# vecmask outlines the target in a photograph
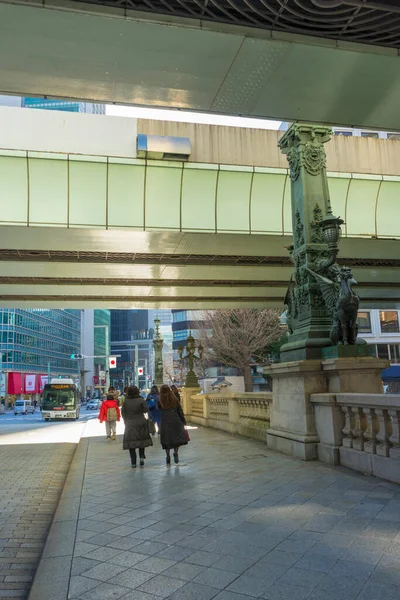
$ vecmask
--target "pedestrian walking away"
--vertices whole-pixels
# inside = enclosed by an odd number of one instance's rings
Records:
[[[171,465],[170,449],[173,449],[174,463],[179,464],[179,457],[178,453],[179,447],[188,443],[188,437],[185,430],[186,420],[181,406],[177,398],[169,386],[164,384],[160,387],[159,403],[161,414],[160,437],[161,444],[166,453],[166,464]]]
[[[124,402],[128,387],[129,386],[125,386],[122,393],[119,395],[118,400],[119,407],[123,407],[122,406]]]
[[[157,424],[158,433],[160,432],[161,414],[159,403],[159,392],[157,386],[153,385],[151,390],[146,399],[147,405],[149,410],[149,414],[154,422]]]
[[[118,406],[118,402],[115,398],[114,394],[110,393],[107,397],[102,403],[100,410],[99,417],[100,423],[106,422],[105,423],[107,440],[116,440],[116,427],[117,421],[120,421],[120,411]]]
[[[138,450],[140,462],[140,466],[143,467],[145,458],[145,448],[153,445],[149,430],[149,422],[145,416],[148,412],[148,407],[146,402],[141,396],[137,386],[129,386],[127,391],[121,411],[125,426],[125,430],[123,440],[123,450],[129,450],[132,467],[136,467],[137,461],[136,449]]]

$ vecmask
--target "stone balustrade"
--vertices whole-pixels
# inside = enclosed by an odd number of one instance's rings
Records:
[[[272,393],[265,392],[253,393],[226,393],[194,394],[186,396],[184,409],[188,420],[193,423],[214,428],[264,441],[266,440],[266,433],[270,423],[270,405],[272,401]]]
[[[317,432],[319,438],[318,451],[318,459],[331,464],[338,464],[369,474],[400,483],[400,395],[342,393],[337,394],[311,394],[311,401],[314,406]]]

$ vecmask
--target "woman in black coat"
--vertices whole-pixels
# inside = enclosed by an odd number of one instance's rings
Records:
[[[163,448],[166,452],[166,464],[171,465],[170,449],[173,449],[174,460],[175,464],[179,463],[178,451],[179,447],[188,443],[188,438],[185,430],[186,420],[180,404],[176,397],[168,385],[162,385],[160,389],[159,404],[161,411],[160,442]]]
[[[144,399],[140,396],[139,389],[135,386],[130,386],[127,390],[127,394],[121,409],[121,413],[125,424],[125,428],[123,440],[123,450],[129,450],[132,467],[136,467],[136,449],[139,449],[140,467],[144,466],[145,448],[153,445],[149,430],[148,420],[143,416],[148,413],[148,408]]]

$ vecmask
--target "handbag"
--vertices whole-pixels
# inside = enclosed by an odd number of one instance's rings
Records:
[[[148,420],[148,426],[149,432],[151,435],[155,435],[156,433],[156,428],[155,423],[150,417]]]
[[[189,441],[190,441],[190,438],[189,433],[187,429],[183,430],[185,431],[186,440]]]

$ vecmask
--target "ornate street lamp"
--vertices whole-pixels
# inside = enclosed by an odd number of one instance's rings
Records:
[[[322,229],[323,239],[328,246],[330,257],[328,260],[323,262],[323,268],[329,267],[335,263],[339,249],[339,242],[342,234],[341,227],[345,222],[339,217],[334,216],[330,210],[329,210],[325,217],[321,220],[320,225]]]
[[[154,381],[155,385],[159,386],[163,384],[163,359],[162,354],[164,342],[159,330],[161,319],[157,316],[154,320],[155,327],[155,331],[153,339],[154,353],[154,370],[155,374]]]
[[[332,213],[328,213],[321,221],[321,225],[323,233],[324,240],[330,248],[337,247],[341,238],[341,226],[345,222],[339,217],[334,216]]]
[[[180,360],[188,360],[189,370],[185,379],[185,387],[190,388],[194,388],[199,387],[198,379],[196,375],[193,370],[195,360],[201,360],[203,353],[203,348],[200,341],[197,346],[198,356],[195,355],[196,347],[196,343],[190,331],[190,333],[186,341],[186,347],[179,347],[178,350]],[[186,350],[186,353],[184,357],[184,350]]]

